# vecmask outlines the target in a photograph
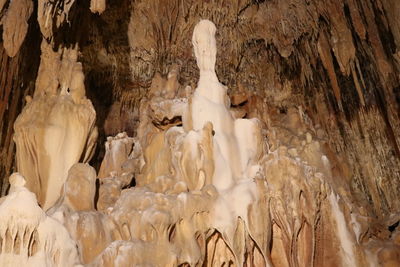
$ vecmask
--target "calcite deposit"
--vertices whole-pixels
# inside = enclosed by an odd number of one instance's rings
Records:
[[[85,96],[84,77],[82,71],[82,66],[77,60],[77,50],[64,49],[63,51],[54,52],[49,44],[43,41],[42,46],[41,64],[36,82],[36,88],[33,98],[27,95],[27,104],[17,119],[14,126],[15,132],[14,139],[17,149],[17,169],[25,178],[27,182],[27,188],[36,194],[40,205],[46,210],[56,202],[60,195],[61,189],[67,177],[68,172],[72,165],[80,161],[85,162],[89,161],[94,150],[97,136],[97,129],[94,125],[96,114],[91,102]]]
[[[40,28],[41,32],[45,38],[51,39],[53,33],[53,29],[60,27],[63,23],[68,22],[69,12],[73,5],[76,0],[67,0],[69,1],[57,0],[53,1],[49,0],[37,0],[37,18]]]
[[[91,0],[90,3],[90,8],[91,12],[95,13],[99,13],[100,14],[105,11],[106,7],[106,0]]]
[[[0,228],[0,237],[1,243],[0,266],[75,266],[79,263],[79,255],[76,248],[76,244],[65,227],[58,221],[47,215],[38,205],[35,194],[29,191],[25,186],[25,178],[16,172],[9,178],[11,187],[9,195],[1,199],[0,212],[1,221]]]
[[[0,198],[0,266],[400,266],[400,218],[398,192],[398,136],[394,96],[398,70],[396,43],[400,44],[398,31],[384,32],[383,28],[399,25],[394,18],[399,5],[390,0],[283,1],[108,1],[102,0],[82,1],[42,0],[32,5],[30,0],[0,1],[0,13],[5,6],[2,59],[11,70],[0,77],[0,87],[8,82],[8,73],[18,72],[16,60],[26,51],[23,44],[27,21],[34,9],[37,14],[36,30],[40,35],[37,75],[28,85],[31,91],[4,91],[26,97],[15,123],[10,116],[6,122],[14,126],[15,172],[8,178],[10,186],[6,194]],[[1,115],[11,112],[0,101]],[[94,49],[98,42],[108,42],[100,49]],[[105,36],[122,30],[125,35]],[[292,95],[303,95],[305,104]],[[95,75],[99,67],[106,75]],[[393,48],[380,43],[384,38]],[[8,134],[0,137],[7,143]],[[388,179],[389,165],[393,170]],[[113,25],[107,23],[117,17]],[[11,17],[18,23],[10,24]]]
[[[24,40],[28,30],[28,24],[27,22],[30,17],[33,10],[33,2],[30,0],[24,0],[20,1],[11,1],[2,22],[3,26],[3,35],[4,47],[7,53],[10,57],[14,57],[19,50]],[[0,1],[0,12],[3,4]]]

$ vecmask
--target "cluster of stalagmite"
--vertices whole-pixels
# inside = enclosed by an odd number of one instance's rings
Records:
[[[97,132],[94,125],[95,113],[89,100],[85,97],[84,78],[81,64],[77,62],[77,49],[63,49],[55,53],[47,42],[43,40],[41,62],[34,95],[28,102],[15,124],[15,136],[18,172],[10,177],[11,188],[9,195],[0,200],[0,246],[0,262],[8,265],[53,266],[88,264],[92,266],[365,266],[394,266],[399,263],[400,233],[395,231],[388,240],[370,236],[371,220],[362,207],[355,207],[346,180],[346,167],[325,142],[325,132],[299,108],[293,107],[283,112],[269,108],[267,101],[241,93],[228,98],[226,86],[219,82],[215,70],[217,49],[215,35],[217,29],[211,21],[201,20],[194,28],[192,41],[200,75],[196,90],[181,85],[177,78],[179,71],[178,66],[172,66],[166,79],[159,75],[154,77],[148,96],[141,103],[140,124],[134,139],[123,132],[107,139],[105,155],[98,174],[87,163],[93,153]],[[96,195],[96,178],[100,184]]]

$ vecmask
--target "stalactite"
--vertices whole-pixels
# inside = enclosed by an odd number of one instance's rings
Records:
[[[20,49],[21,45],[24,40],[28,30],[28,24],[27,22],[30,17],[33,10],[33,4],[31,0],[25,0],[23,1],[11,1],[2,22],[3,26],[3,44],[5,49],[7,53],[10,57],[14,57]]]
[[[106,7],[106,0],[91,0],[90,7],[91,12],[95,13],[99,13],[100,14],[105,11]]]

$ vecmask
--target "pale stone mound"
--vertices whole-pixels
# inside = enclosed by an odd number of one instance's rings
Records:
[[[105,145],[106,149],[105,155],[100,168],[98,176],[100,178],[104,178],[112,176],[121,176],[123,173],[122,165],[126,162],[128,158],[131,153],[134,140],[133,138],[128,137],[126,133],[121,133],[114,137],[108,137]]]
[[[63,266],[67,267],[80,265],[79,256],[75,241],[72,240],[66,228],[60,223],[45,214],[45,213],[38,205],[35,194],[29,191],[25,186],[25,178],[16,172],[9,177],[11,186],[9,195],[3,198],[0,205],[0,219],[1,217],[0,230],[1,249],[0,258],[0,266]]]
[[[120,235],[114,223],[110,217],[104,214],[95,211],[95,207],[96,173],[94,169],[87,164],[78,163],[72,166],[69,171],[67,180],[65,182],[61,196],[56,204],[48,212],[49,215],[64,225],[69,232],[72,238],[77,244],[81,262],[85,264],[89,263],[108,246],[108,244],[117,239],[120,239]]]

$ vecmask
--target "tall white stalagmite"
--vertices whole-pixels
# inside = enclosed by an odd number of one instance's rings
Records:
[[[201,130],[207,122],[211,122],[215,131],[214,140],[214,150],[215,170],[213,183],[218,189],[223,190],[230,187],[241,177],[242,173],[240,161],[239,147],[235,135],[234,120],[229,110],[229,99],[226,93],[226,87],[219,82],[215,70],[215,66],[217,50],[215,37],[216,29],[215,25],[209,20],[201,20],[195,27],[192,40],[195,54],[200,73],[199,82],[192,99],[192,105],[191,110],[192,114],[193,130]]]

